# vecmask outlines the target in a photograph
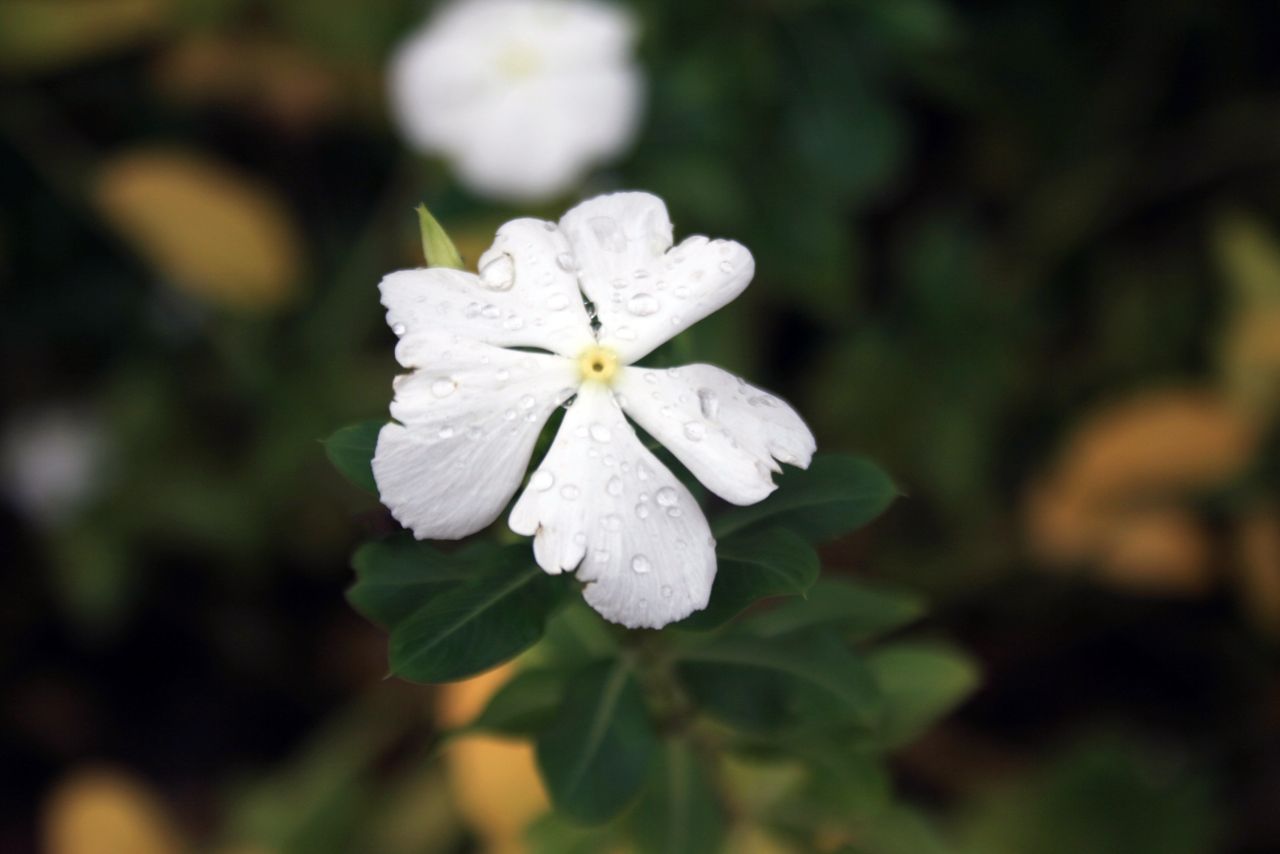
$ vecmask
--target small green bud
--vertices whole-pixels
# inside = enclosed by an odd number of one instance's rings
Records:
[[[427,267],[442,267],[456,269],[463,269],[463,262],[455,246],[440,224],[432,215],[424,204],[420,204],[416,209],[418,214],[421,238]]]

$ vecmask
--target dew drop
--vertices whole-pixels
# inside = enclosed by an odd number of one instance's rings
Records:
[[[666,512],[667,516],[671,518],[680,518],[683,514],[681,508],[677,507],[667,507]]]
[[[464,316],[467,318],[473,318],[479,315],[481,308],[480,304],[476,302],[471,302],[464,310]]]
[[[686,438],[692,441],[700,441],[706,436],[706,427],[702,422],[694,421],[685,422],[683,431]]]
[[[675,506],[678,502],[678,494],[672,487],[663,487],[656,492],[655,499],[660,506],[669,507]]]
[[[521,397],[519,403],[521,409],[530,410],[534,408],[536,404],[536,399],[531,395],[526,394]]]
[[[434,396],[438,398],[443,398],[452,394],[457,389],[457,384],[452,378],[439,378],[434,381],[431,386],[431,390]]]
[[[395,323],[392,328],[393,333],[397,336],[402,336],[406,333],[407,329],[404,323]]]
[[[623,523],[621,517],[616,514],[608,514],[601,519],[601,523],[603,528],[608,531],[619,531]]]
[[[503,328],[509,331],[515,331],[524,327],[525,323],[523,319],[515,315],[509,315],[503,322]]]
[[[657,384],[659,379],[657,374],[654,372],[646,372],[643,376],[645,381],[651,384]]]
[[[509,290],[514,283],[515,276],[514,263],[512,257],[503,253],[484,264],[479,271],[479,275],[485,286],[492,290],[502,291]]]
[[[575,500],[580,495],[580,491],[577,486],[570,484],[566,484],[560,488],[560,493],[563,498],[567,500]]]
[[[515,420],[517,414],[514,409],[508,409],[504,411],[503,416],[505,420],[510,421]]]
[[[680,285],[673,289],[673,295],[677,298],[682,300],[687,299],[690,294],[689,288],[684,285]]]
[[[594,560],[598,563],[607,563],[610,557],[610,553],[606,550],[597,550],[594,554]]]
[[[668,599],[672,598],[674,592],[672,587],[668,585],[661,586],[660,592],[663,597]]]
[[[560,253],[556,259],[557,265],[564,271],[570,273],[576,272],[577,268],[577,264],[573,256],[568,253]]]
[[[611,496],[616,497],[621,495],[624,488],[624,484],[621,478],[615,475],[608,480],[606,487],[607,493]]]
[[[550,489],[555,484],[555,477],[551,472],[544,470],[538,470],[532,476],[530,480],[530,486],[537,491],[544,492]]]
[[[612,433],[610,429],[602,424],[596,423],[591,425],[589,432],[592,439],[597,442],[602,443],[607,443],[611,441],[612,437]]]
[[[570,301],[568,296],[563,293],[555,293],[548,297],[546,304],[549,309],[553,311],[559,311],[568,307]]]
[[[631,567],[634,572],[638,574],[646,574],[652,570],[652,563],[644,554],[636,554],[631,561]]]
[[[488,319],[497,319],[500,315],[500,311],[496,305],[488,304],[483,307],[480,311],[480,315]]]
[[[650,508],[645,504],[641,503],[636,505],[635,512],[638,518],[642,520],[647,519],[650,514]]]
[[[719,265],[719,269],[722,273],[731,274],[734,272],[734,265],[730,262],[726,260],[721,262]]]
[[[660,304],[656,297],[646,293],[639,293],[631,297],[628,301],[626,306],[628,311],[635,316],[643,317],[652,315],[658,312],[660,308]]]
[[[446,425],[440,429],[438,434],[440,439],[448,439],[454,436],[455,432],[453,428]]]
[[[640,481],[648,481],[654,474],[645,462],[641,461],[636,463],[636,473]]]
[[[710,420],[716,419],[720,406],[720,402],[717,394],[712,390],[708,388],[702,388],[697,391],[700,410],[703,416]]]

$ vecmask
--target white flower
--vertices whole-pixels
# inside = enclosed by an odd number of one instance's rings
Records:
[[[83,507],[100,485],[104,453],[103,440],[98,422],[86,413],[69,408],[54,407],[20,414],[6,425],[0,445],[0,484],[9,501],[35,523],[50,528],[59,526]]]
[[[533,537],[536,562],[549,573],[576,570],[588,602],[607,619],[632,627],[661,627],[706,606],[716,570],[715,545],[703,512],[687,489],[640,441],[624,413],[665,446],[709,489],[733,504],[753,504],[770,494],[779,461],[807,467],[815,447],[811,432],[788,404],[718,368],[703,364],[658,371],[633,364],[667,340],[737,297],[755,272],[751,254],[739,243],[691,236],[673,249],[672,226],[662,200],[634,191],[595,198],[576,206],[557,223],[522,218],[503,225],[475,274],[439,268],[395,272],[380,284],[388,322],[399,338],[395,356],[414,372],[396,378],[391,422],[380,433],[372,466],[383,503],[419,538],[460,538],[495,521],[523,480],[537,438],[552,411],[576,395],[554,440],[510,514],[511,529]],[[584,299],[595,307],[596,329]]]
[[[550,198],[571,188],[589,168],[622,152],[634,137],[642,98],[643,80],[631,56],[637,30],[633,18],[619,7],[594,0],[455,0],[400,46],[390,65],[390,88],[394,118],[411,144],[423,151],[442,155],[452,163],[462,181],[478,193],[505,200],[534,201]]]

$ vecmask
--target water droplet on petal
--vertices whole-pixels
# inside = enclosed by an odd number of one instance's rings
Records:
[[[607,563],[610,557],[610,553],[606,550],[597,550],[594,554],[593,558],[598,563]]]
[[[530,410],[534,408],[536,404],[536,399],[531,395],[526,394],[521,397],[519,403],[520,407],[525,410]]]
[[[402,336],[406,333],[407,329],[404,323],[395,323],[392,328],[393,333],[397,336]]]
[[[438,398],[443,398],[452,394],[457,389],[457,384],[452,378],[439,378],[434,381],[431,386],[431,390],[434,396]]]
[[[731,274],[734,272],[734,265],[730,262],[726,260],[721,262],[719,265],[719,269],[722,273]]]
[[[514,283],[515,276],[514,263],[510,255],[503,253],[485,263],[479,270],[479,275],[485,286],[492,290],[509,290]]]
[[[591,425],[589,432],[592,439],[597,442],[602,443],[607,443],[611,441],[612,437],[612,433],[610,429],[602,424],[596,423]]]
[[[575,500],[581,492],[577,486],[571,484],[567,484],[560,488],[560,493],[563,498],[567,500]]]
[[[706,427],[702,422],[694,421],[685,422],[683,433],[691,441],[700,441],[706,436]]]
[[[577,264],[575,259],[570,253],[560,253],[556,259],[557,265],[564,271],[570,273],[576,272],[577,268]]]
[[[720,402],[717,394],[712,390],[708,388],[702,388],[697,391],[700,410],[705,418],[712,420],[716,419],[720,406]]]
[[[646,574],[652,570],[652,563],[644,554],[636,554],[631,561],[631,567],[634,572],[638,574]]]
[[[446,425],[441,428],[438,434],[440,439],[447,439],[452,438],[455,432],[453,428]]]
[[[646,293],[639,293],[631,297],[628,301],[626,306],[628,311],[633,315],[641,317],[653,315],[659,311],[660,307],[660,303],[656,297]]]
[[[483,307],[480,311],[480,315],[488,319],[497,319],[500,315],[500,311],[496,305],[488,304]]]
[[[651,371],[647,372],[643,375],[645,381],[651,384],[657,384],[659,379],[657,374]]]
[[[544,470],[538,470],[532,476],[530,480],[530,486],[535,490],[544,492],[550,489],[555,483],[555,477],[551,472]]]
[[[683,514],[681,508],[677,507],[669,507],[665,510],[669,518],[680,518]]]
[[[569,297],[563,293],[554,293],[548,297],[546,304],[549,309],[553,311],[559,311],[567,308],[570,303]]]
[[[515,331],[524,327],[525,323],[523,319],[518,316],[513,314],[508,316],[503,322],[503,328],[509,331]]]
[[[647,505],[642,503],[643,504],[637,504],[635,508],[635,512],[638,518],[642,520],[647,519],[650,514],[650,509]]]
[[[609,495],[616,497],[621,495],[624,489],[624,484],[621,478],[615,475],[609,479],[606,486],[606,490]]]
[[[645,462],[641,461],[636,463],[636,473],[640,481],[648,481],[654,474]]]
[[[476,302],[469,303],[464,310],[464,316],[467,318],[473,318],[479,315],[481,308],[480,304]]]
[[[687,298],[690,294],[689,288],[684,285],[680,285],[673,289],[673,295],[677,298],[682,300]]]
[[[621,517],[616,514],[608,514],[601,519],[601,523],[603,528],[608,531],[616,531],[620,530],[622,523]]]
[[[678,494],[672,487],[663,487],[657,491],[655,498],[657,503],[662,506],[667,507],[675,506],[678,502]]]
[[[503,418],[508,421],[514,420],[517,416],[517,412],[513,409],[506,409],[503,414]]]
[[[665,585],[661,587],[661,595],[665,598],[671,598],[673,595],[673,589],[670,585]]]

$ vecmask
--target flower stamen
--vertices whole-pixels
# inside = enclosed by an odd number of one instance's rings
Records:
[[[616,374],[618,366],[618,358],[616,353],[608,348],[593,345],[582,352],[578,360],[579,368],[583,381],[593,381],[608,383]]]

